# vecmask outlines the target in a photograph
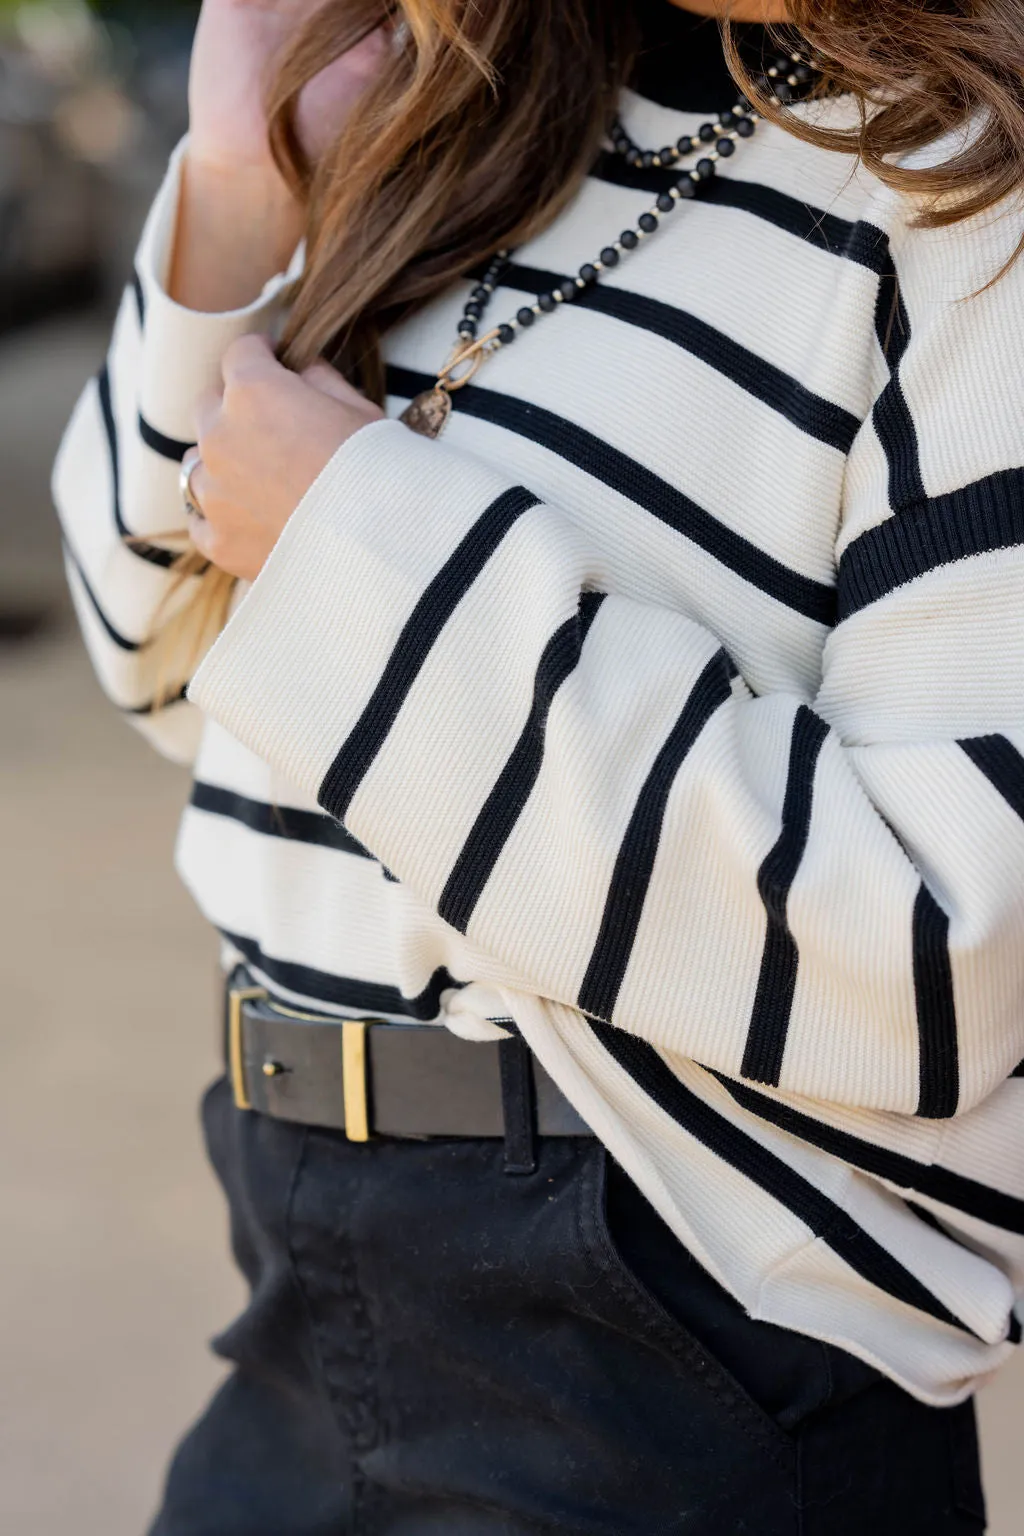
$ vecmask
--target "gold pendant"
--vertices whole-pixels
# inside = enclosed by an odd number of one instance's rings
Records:
[[[430,439],[438,438],[446,425],[452,409],[451,397],[447,389],[439,383],[415,397],[401,414],[400,420],[416,433]]]
[[[415,397],[401,414],[399,419],[414,432],[430,439],[438,438],[446,425],[452,410],[451,392],[464,386],[474,377],[482,363],[500,345],[497,328],[480,338],[472,340],[460,340],[431,388]]]

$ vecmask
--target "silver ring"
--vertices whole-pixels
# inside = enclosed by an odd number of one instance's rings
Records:
[[[179,489],[183,505],[186,513],[204,519],[205,515],[192,490],[192,477],[202,461],[197,447],[188,448],[182,460],[179,476]]]

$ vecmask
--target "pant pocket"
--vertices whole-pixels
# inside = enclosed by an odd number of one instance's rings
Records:
[[[650,1346],[672,1356],[688,1375],[699,1376],[704,1391],[781,1464],[791,1463],[794,1447],[785,1417],[776,1411],[772,1391],[761,1392],[757,1374],[746,1369],[745,1347],[738,1333],[750,1319],[696,1262],[603,1147],[596,1148],[580,1184],[580,1230],[590,1265],[618,1312],[617,1324]],[[814,1376],[814,1394],[819,1397],[828,1371],[812,1357],[802,1376]]]
[[[972,1399],[948,1411],[946,1420],[949,1446],[953,1501],[958,1512],[980,1523],[983,1529],[986,1521],[986,1508],[981,1476],[980,1458],[975,1405]]]
[[[749,1317],[740,1304],[719,1285],[690,1254],[625,1173],[604,1149],[600,1149],[588,1218],[595,1257],[624,1295],[631,1292],[636,1305],[676,1332],[679,1341],[699,1349],[709,1360],[709,1384],[732,1391],[775,1432],[791,1433],[802,1421],[831,1401],[836,1381],[839,1351],[803,1335]],[[877,1374],[865,1367],[865,1385],[878,1379]]]

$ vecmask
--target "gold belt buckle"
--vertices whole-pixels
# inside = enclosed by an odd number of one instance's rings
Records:
[[[342,1021],[342,1055],[345,1134],[350,1141],[365,1142],[370,1139],[366,1043],[367,1030],[371,1021],[367,1019]]]
[[[370,1140],[370,1126],[366,1039],[367,1029],[374,1019],[342,1020],[342,1053],[343,1093],[346,1137],[351,1141],[364,1142]],[[257,987],[229,988],[228,995],[228,1022],[229,1072],[235,1105],[242,1110],[252,1110],[246,1082],[242,1042],[242,1006],[246,1001],[269,999],[268,989]],[[295,1013],[296,1018],[314,1018],[319,1016]],[[275,1008],[287,1015],[291,1010]]]
[[[229,1072],[235,1105],[240,1110],[250,1110],[252,1105],[248,1095],[244,1066],[241,1029],[242,1019],[242,1006],[245,1001],[268,998],[267,989],[256,987],[228,989],[228,1042]]]

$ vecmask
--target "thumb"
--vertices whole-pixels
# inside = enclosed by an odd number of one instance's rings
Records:
[[[302,371],[301,378],[314,389],[345,404],[349,404],[356,398],[361,398],[358,392],[339,372],[324,361],[318,361]]]

